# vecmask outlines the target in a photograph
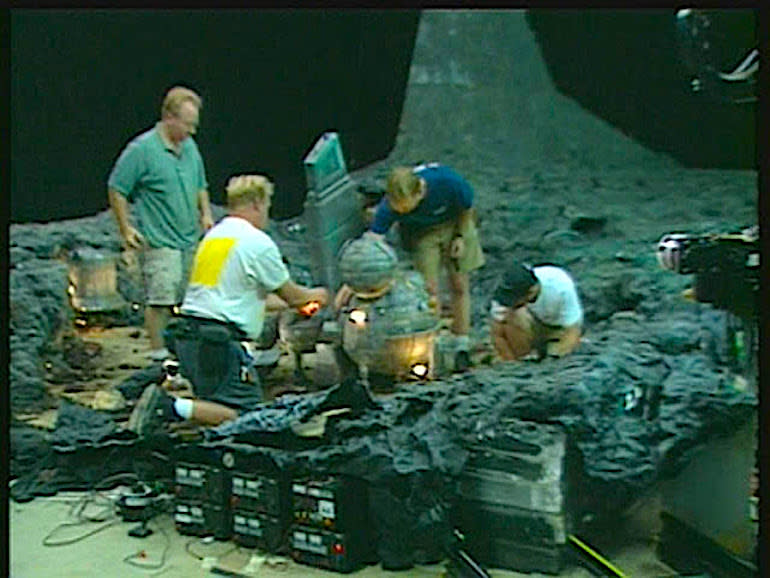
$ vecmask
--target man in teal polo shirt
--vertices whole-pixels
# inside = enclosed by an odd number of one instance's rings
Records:
[[[121,153],[108,178],[108,197],[126,250],[139,252],[145,292],[145,325],[150,341],[152,358],[158,359],[166,356],[162,335],[172,307],[181,303],[194,253],[202,231],[208,230],[213,224],[204,166],[198,147],[191,136],[196,133],[202,101],[195,91],[178,86],[169,90],[163,100],[160,120],[155,126],[132,139]],[[134,203],[136,223],[132,223],[129,202]]]

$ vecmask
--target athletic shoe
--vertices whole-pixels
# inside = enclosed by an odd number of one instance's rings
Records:
[[[141,437],[151,434],[163,429],[166,424],[174,419],[173,404],[173,398],[167,394],[163,388],[155,384],[151,384],[144,390],[130,416],[127,428]]]

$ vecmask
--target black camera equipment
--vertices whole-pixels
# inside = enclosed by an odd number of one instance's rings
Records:
[[[685,234],[667,234],[658,242],[657,255],[658,261],[662,268],[682,274],[692,274],[696,277],[692,296],[698,301],[710,304],[729,313],[727,318],[725,340],[729,347],[728,362],[741,374],[755,376],[757,371],[760,255],[758,229],[753,227],[740,233],[695,235]]]
[[[682,274],[695,274],[695,297],[699,302],[711,303],[716,307],[727,311],[745,319],[755,319],[758,312],[759,274],[759,247],[758,238],[745,234],[708,234],[704,235],[670,234],[664,236],[658,244],[657,258],[662,268]]]

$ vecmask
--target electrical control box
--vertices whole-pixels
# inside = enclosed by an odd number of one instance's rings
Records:
[[[249,547],[255,547],[275,553],[285,547],[283,540],[288,530],[290,516],[289,475],[278,468],[271,458],[257,447],[246,444],[229,443],[222,446],[224,450],[223,458],[231,468],[232,489],[230,499],[234,540],[240,544]]]
[[[175,502],[174,521],[176,529],[180,534],[198,536],[212,536],[219,540],[226,540],[230,538],[232,533],[231,515],[229,509],[198,501],[190,501],[177,499]]]
[[[567,493],[569,474],[571,470],[570,453],[565,430],[554,425],[504,418],[492,428],[464,440],[470,455],[459,481],[460,498],[454,511],[455,523],[463,534],[468,552],[486,565],[525,572],[559,573],[565,563],[567,538],[572,526],[571,501]]]
[[[297,562],[342,572],[349,572],[363,565],[374,561],[374,553],[371,526],[368,522],[368,487],[363,480],[345,476],[330,475],[316,478],[301,478],[292,480],[291,486],[292,512],[292,523],[290,531],[290,553]]]
[[[232,510],[232,525],[233,537],[236,542],[244,546],[274,552],[279,551],[283,546],[282,541],[284,534],[284,525],[283,520],[277,517],[253,512],[246,510]]]
[[[293,559],[297,562],[338,572],[347,573],[359,568],[363,563],[356,546],[351,546],[351,539],[349,534],[338,533],[300,525],[292,524],[290,534],[290,552]]]
[[[295,523],[333,531],[344,531],[357,528],[365,522],[367,503],[367,489],[362,481],[354,478],[332,476],[318,479],[294,479],[291,484],[292,506],[292,521]]]
[[[175,451],[176,462],[174,467],[175,495],[175,524],[178,532],[182,534],[202,536],[213,536],[219,539],[230,539],[232,522],[230,512],[231,490],[232,485],[231,473],[223,461],[223,452],[216,446],[190,444],[177,447]]]

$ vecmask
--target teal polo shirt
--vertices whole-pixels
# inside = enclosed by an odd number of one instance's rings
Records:
[[[137,222],[140,231],[152,248],[167,247],[177,249],[185,249],[195,245],[200,237],[200,228],[198,202],[198,192],[208,188],[203,162],[195,141],[191,138],[184,139],[179,155],[162,139],[157,125],[132,139],[119,156],[108,178],[108,188],[113,189],[135,203]]]

